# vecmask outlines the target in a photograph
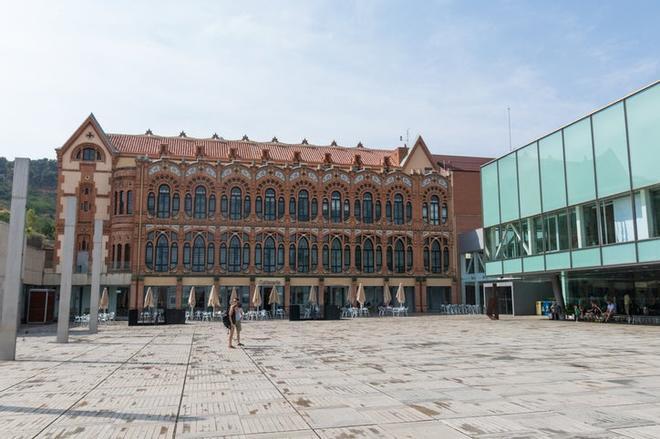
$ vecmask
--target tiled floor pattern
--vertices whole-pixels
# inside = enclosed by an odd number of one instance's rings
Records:
[[[102,327],[96,336],[73,330],[70,344],[55,344],[54,335],[40,332],[18,338],[18,361],[0,363],[0,437],[105,437],[115,438],[136,437],[364,438],[375,437],[446,438],[660,438],[660,328],[546,321],[535,318],[506,319],[496,322],[480,317],[421,316],[402,318],[377,318],[320,322],[265,321],[244,323],[245,349],[227,350],[226,331],[221,323],[195,323],[182,326],[129,328],[121,323]]]

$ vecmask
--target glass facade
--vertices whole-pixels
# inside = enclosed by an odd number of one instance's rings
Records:
[[[486,266],[488,275],[494,275],[660,261],[660,142],[660,81],[482,167],[482,188]]]

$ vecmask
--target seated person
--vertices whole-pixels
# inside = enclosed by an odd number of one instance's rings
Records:
[[[616,314],[616,304],[612,301],[608,301],[606,310],[603,315],[604,317],[604,322],[608,322],[612,316]]]
[[[598,305],[595,300],[591,300],[591,308],[585,312],[585,317],[589,317],[593,319],[597,319],[598,318],[602,315],[602,311],[600,307]]]

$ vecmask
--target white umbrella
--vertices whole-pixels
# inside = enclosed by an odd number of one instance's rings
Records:
[[[269,296],[269,304],[274,305],[278,305],[279,303],[279,295],[277,291],[276,287],[272,287],[271,292]]]
[[[103,290],[99,305],[99,309],[102,309],[107,311],[109,304],[108,291],[107,287],[103,289]]]
[[[317,302],[316,291],[315,286],[311,286],[309,291],[308,302],[311,305],[315,305]]]
[[[145,297],[144,302],[144,307],[146,308],[150,308],[154,307],[154,301],[152,289],[151,287],[148,287]]]
[[[196,305],[195,288],[196,287],[192,286],[189,293],[188,304],[188,306],[192,309],[194,309]]]
[[[209,299],[207,305],[207,307],[212,307],[214,311],[218,308],[220,307],[220,301],[217,289],[216,288],[214,284],[211,289],[211,291],[209,295]]]
[[[356,300],[356,292],[355,288],[349,287],[349,294],[348,301],[351,306],[353,306]]]
[[[260,307],[262,303],[260,291],[259,286],[256,286],[253,295],[252,299],[253,307],[254,305],[257,309]]]
[[[400,283],[398,287],[396,295],[396,299],[400,306],[403,306],[405,302],[405,294],[404,289],[402,283]]]
[[[391,293],[388,285],[387,284],[384,286],[383,301],[385,307],[389,306],[392,299]]]
[[[230,299],[230,303],[232,303],[236,298],[237,300],[237,294],[236,287],[233,287],[231,292]]]
[[[360,283],[358,287],[356,300],[361,305],[359,306],[363,307],[366,301],[366,299],[364,289],[362,283]]]

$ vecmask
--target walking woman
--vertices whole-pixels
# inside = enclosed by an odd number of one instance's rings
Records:
[[[228,345],[231,350],[235,348],[232,344],[232,340],[235,332],[237,340],[239,346],[243,346],[240,340],[241,323],[243,316],[243,311],[240,302],[237,298],[232,301],[230,308],[228,312],[228,316],[230,321],[230,325]]]

